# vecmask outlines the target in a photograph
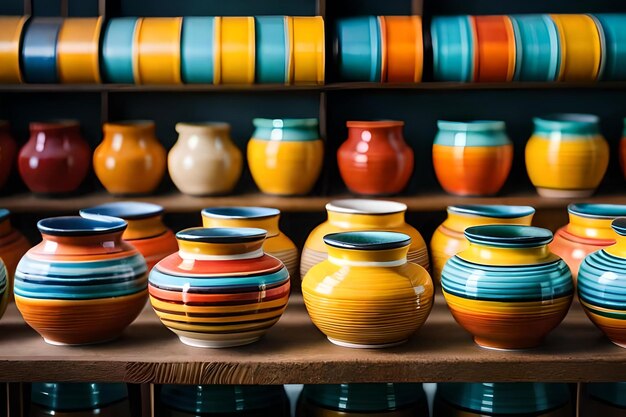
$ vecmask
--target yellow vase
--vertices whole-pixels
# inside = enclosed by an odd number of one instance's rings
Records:
[[[448,218],[435,230],[430,245],[433,268],[433,278],[441,282],[441,272],[448,259],[469,247],[469,243],[463,234],[466,227],[491,224],[514,224],[530,226],[535,211],[533,207],[525,206],[483,205],[460,205],[447,207]]]
[[[403,233],[375,231],[334,233],[325,236],[324,241],[328,248],[328,259],[313,267],[305,276],[302,283],[302,293],[307,310],[313,322],[328,338],[331,342],[344,347],[361,348],[380,348],[396,345],[405,341],[423,325],[431,311],[434,293],[432,281],[427,270],[406,260],[412,238]]]
[[[347,199],[332,201],[326,205],[328,220],[315,228],[308,236],[303,249],[300,266],[300,276],[304,277],[310,268],[326,259],[328,251],[323,241],[323,237],[328,234],[337,232],[374,230],[399,232],[409,235],[411,239],[408,255],[408,261],[418,264],[429,271],[430,267],[427,246],[421,234],[414,228],[405,222],[405,213],[408,207],[404,204],[392,201],[361,199]]]

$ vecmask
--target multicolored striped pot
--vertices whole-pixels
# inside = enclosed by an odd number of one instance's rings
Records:
[[[266,230],[254,228],[190,228],[176,233],[180,251],[161,260],[150,273],[149,282],[150,299],[153,307],[163,324],[176,334],[184,344],[197,347],[216,348],[244,345],[254,342],[260,338],[279,320],[287,305],[290,289],[289,273],[280,260],[263,253],[263,245],[266,235]]]
[[[546,335],[558,325],[566,315],[572,300],[574,291],[571,273],[565,262],[549,251],[548,246],[553,237],[549,230],[529,226],[507,225],[485,225],[467,228],[464,233],[470,244],[469,248],[452,257],[445,265],[442,272],[442,287],[444,296],[453,316],[459,324],[474,336],[474,341],[481,347],[499,349],[523,349],[536,347],[541,344]]]
[[[581,304],[587,315],[594,324],[603,331],[614,344],[626,348],[626,218],[620,218],[613,221],[612,227],[616,234],[616,243],[612,246],[607,247],[589,255],[584,259],[580,267],[578,277],[578,293]]]
[[[331,342],[340,346],[354,348],[381,348],[401,344],[420,328],[426,320],[432,307],[434,292],[432,280],[425,269],[406,260],[411,240],[408,235],[394,232],[361,231],[329,234],[323,238],[328,248],[328,259],[310,269],[302,281],[302,291],[305,304],[312,321],[328,338]]]
[[[513,224],[530,226],[535,212],[535,208],[528,206],[482,205],[460,205],[447,207],[447,218],[435,231],[430,243],[430,248],[433,266],[433,277],[441,282],[441,272],[448,259],[469,247],[469,243],[464,235],[465,229],[472,226],[495,224]]]
[[[88,417],[92,416],[117,417],[130,417],[131,413],[126,385],[122,383],[32,383],[31,391],[30,417],[58,416],[65,417]]]
[[[37,225],[43,239],[41,243],[29,250],[19,262],[15,277],[15,302],[25,321],[41,335],[47,343],[58,345],[79,345],[105,342],[119,337],[123,331],[138,315],[145,305],[147,294],[147,269],[145,261],[137,250],[122,240],[122,235],[127,226],[125,221],[116,218],[88,219],[76,216],[41,219]]]

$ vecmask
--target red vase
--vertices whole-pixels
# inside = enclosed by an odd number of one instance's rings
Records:
[[[4,187],[8,179],[14,164],[17,151],[17,146],[13,137],[11,136],[8,123],[4,121],[0,121],[0,188]]]
[[[35,122],[30,124],[30,138],[20,151],[18,159],[18,166],[21,177],[31,191],[35,193],[50,194],[57,194],[70,193],[78,188],[88,173],[91,159],[91,151],[88,144],[81,135],[78,122],[70,121],[62,121],[60,122]]]
[[[398,193],[405,188],[412,174],[414,163],[413,151],[404,140],[402,130],[405,122],[397,121],[348,121],[347,125],[348,129],[348,138],[341,146],[338,151],[338,163],[341,176],[350,191],[354,193],[366,195],[385,195]]]

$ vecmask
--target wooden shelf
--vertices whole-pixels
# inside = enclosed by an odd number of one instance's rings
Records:
[[[578,304],[574,304],[566,319],[547,339],[542,348],[516,352],[485,350],[474,345],[469,335],[456,324],[439,294],[432,313],[424,327],[405,345],[383,350],[356,350],[338,347],[330,343],[311,323],[304,307],[301,295],[293,294],[285,315],[260,342],[244,347],[216,350],[192,348],[181,344],[175,335],[161,324],[149,306],[119,340],[106,344],[81,347],[62,347],[46,345],[36,333],[24,324],[14,305],[10,306],[0,323],[3,333],[0,343],[0,381],[124,381],[133,383],[254,384],[371,382],[516,381],[593,382],[622,381],[626,372],[626,350],[612,345],[588,320]]]

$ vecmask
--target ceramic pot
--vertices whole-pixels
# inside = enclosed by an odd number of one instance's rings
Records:
[[[437,121],[439,130],[435,138],[433,149],[433,162],[436,175],[439,182],[446,192],[457,195],[463,195],[484,196],[497,194],[504,184],[510,172],[513,159],[513,144],[506,134],[504,121],[483,121],[461,122]]]
[[[116,83],[132,84],[134,82],[133,65],[133,41],[137,35],[135,33],[143,20],[143,18],[131,17],[118,17],[107,19],[106,28],[104,31],[101,49],[102,65],[103,74],[107,82]]]
[[[413,171],[414,158],[412,149],[405,143],[402,131],[405,122],[395,121],[379,121],[367,122],[353,121],[347,122],[348,130],[348,139],[340,147],[337,155],[340,174],[348,189],[353,193],[367,195],[386,195],[400,193],[406,186]]]
[[[567,384],[551,383],[438,383],[434,404],[434,417],[483,417],[500,416],[523,417],[527,416],[542,417],[570,417],[572,413],[571,398]]]
[[[514,75],[516,59],[516,44],[512,21],[510,17],[506,15],[493,15],[489,16],[474,16],[475,28],[475,59],[477,65],[474,76],[474,81],[483,82],[507,82],[512,81]]]
[[[0,42],[3,46],[0,52],[0,83],[6,84],[13,83],[20,83],[24,81],[21,71],[20,64],[20,55],[21,43],[25,26],[29,18],[28,16],[2,16],[0,19]]]
[[[559,35],[556,25],[549,15],[543,14],[529,14],[525,15],[510,15],[515,37],[515,46],[516,52],[514,81],[556,81],[560,64],[560,44]]]
[[[133,39],[133,66],[134,80],[136,84],[181,84],[181,37],[183,17],[145,17],[138,20]]]
[[[530,226],[535,212],[534,208],[527,206],[483,205],[460,205],[447,207],[447,218],[435,231],[431,240],[430,245],[433,267],[433,277],[441,282],[441,272],[448,259],[469,247],[469,243],[464,235],[465,228],[473,226],[492,224],[514,224]]]
[[[469,226],[464,233],[470,244],[469,248],[450,258],[443,268],[441,281],[444,297],[453,316],[460,325],[473,335],[475,341],[480,347],[500,349],[525,349],[539,346],[547,334],[561,322],[567,313],[573,297],[574,290],[570,270],[560,258],[549,251],[548,246],[553,237],[549,230],[528,226],[508,225]]]
[[[111,218],[95,220],[72,216],[51,218],[40,220],[37,225],[42,236],[43,241],[28,251],[19,262],[15,277],[15,302],[25,321],[44,338],[47,343],[58,345],[80,345],[104,342],[119,337],[123,331],[139,314],[146,302],[147,268],[144,259],[133,247],[121,239],[127,223],[120,219]]]
[[[32,383],[31,392],[30,417],[37,417],[51,416],[74,417],[104,416],[109,417],[130,417],[131,415],[126,384],[119,383]]]
[[[424,62],[424,48],[422,22],[421,16],[380,16],[385,31],[382,35],[385,40],[385,47],[387,58],[386,66],[387,78],[382,81],[392,82],[410,82],[417,83],[421,81],[423,72]]]
[[[606,334],[609,339],[618,346],[626,348],[626,227],[626,218],[620,218],[613,221],[612,227],[616,234],[616,244],[592,253],[585,258],[580,266],[578,277],[578,293],[581,304],[586,314],[595,325]]]
[[[295,245],[279,228],[280,211],[274,208],[260,207],[211,207],[202,210],[202,215],[203,227],[209,228],[220,227],[243,227],[263,229],[267,231],[267,236],[264,242],[263,247],[264,252],[279,259],[285,266],[289,272],[290,278],[294,279],[298,276],[299,256],[298,250]]]
[[[427,246],[421,234],[414,228],[405,222],[405,215],[407,208],[406,204],[390,201],[358,199],[333,200],[326,205],[328,220],[315,228],[309,235],[304,245],[300,267],[300,276],[304,277],[311,267],[327,259],[328,251],[323,239],[325,235],[332,233],[352,231],[374,230],[400,232],[408,235],[412,238],[408,254],[408,261],[419,264],[427,270],[430,269]]]
[[[87,175],[90,166],[91,152],[89,145],[81,136],[78,122],[72,121],[57,121],[53,122],[35,122],[30,124],[30,137],[27,143],[21,148],[18,158],[18,167],[20,175],[27,186],[33,193],[50,194],[60,194],[69,193],[77,190]]]
[[[192,228],[176,233],[180,251],[161,260],[150,273],[149,289],[152,306],[164,325],[177,334],[183,344],[197,347],[216,348],[244,345],[254,342],[263,336],[280,318],[286,307],[290,289],[289,273],[279,260],[263,253],[263,245],[266,235],[266,230],[251,228]]]
[[[15,162],[17,153],[17,145],[15,140],[10,133],[8,122],[0,120],[0,188],[4,187],[8,180]]]
[[[20,67],[25,81],[29,83],[56,83],[58,80],[57,61],[57,41],[60,30],[63,24],[63,19],[59,17],[33,17],[25,27],[21,42]]]
[[[325,63],[326,59],[325,48],[325,24],[323,16],[295,16],[289,17],[293,30],[293,75],[292,82],[295,84],[315,84],[319,85],[324,84],[325,76]]]
[[[626,416],[626,382],[618,382],[616,383],[592,383],[586,384],[587,395],[581,400],[581,416],[623,417]]]
[[[165,409],[164,417],[229,416],[263,417],[267,416],[289,417],[289,401],[282,385],[162,385],[160,395],[160,401]]]
[[[22,257],[31,247],[30,243],[27,240],[20,232],[12,227],[10,219],[10,212],[5,209],[0,209],[0,258],[5,266],[7,271],[8,286],[7,290],[9,298],[13,299],[13,283],[15,271],[19,262]]]
[[[563,198],[578,198],[587,197],[593,194],[604,176],[609,162],[609,147],[599,130],[599,120],[597,116],[580,114],[558,114],[551,116],[534,119],[535,131],[526,146],[526,168],[531,181],[541,196]]]
[[[437,16],[432,19],[430,31],[432,41],[434,78],[439,81],[468,82],[473,80],[476,69],[475,49],[477,48],[476,41],[475,16],[460,15],[462,16]]]
[[[163,223],[162,218],[164,210],[160,205],[138,202],[112,202],[80,210],[80,216],[97,220],[102,216],[116,217],[125,220],[128,225],[122,236],[123,240],[135,247],[144,258],[149,272],[160,260],[178,250],[177,242],[173,233]]]
[[[178,189],[185,194],[196,195],[205,195],[226,194],[232,192],[242,174],[242,153],[233,142],[230,136],[230,125],[223,123],[177,123],[176,130],[179,134],[178,140],[168,154],[168,167],[170,176]]]
[[[215,63],[214,56],[216,52],[215,43],[215,34],[216,30],[215,17],[211,16],[185,16],[183,20],[181,36],[181,72],[182,78],[185,83],[197,83],[212,84],[214,79],[214,71]]]
[[[568,205],[569,223],[556,231],[554,240],[550,245],[550,250],[564,260],[569,266],[576,284],[579,267],[585,257],[594,252],[614,244],[616,236],[611,227],[612,221],[619,217],[626,217],[626,205],[578,203]]]
[[[381,78],[382,72],[383,55],[382,51],[384,44],[381,31],[381,20],[376,16],[359,16],[337,20],[337,37],[335,41],[335,53],[339,66],[339,71],[342,79],[349,81],[380,82],[385,80]]]
[[[104,17],[100,16],[92,18],[68,18],[64,20],[58,35],[57,44],[57,66],[59,81],[63,83],[85,84],[94,83],[101,83],[100,66],[100,40]]]
[[[216,67],[215,80],[215,84],[253,84],[255,79],[255,22],[254,17],[246,16],[228,16],[216,19],[217,40],[218,44],[216,52],[220,64]]]
[[[434,295],[433,284],[428,272],[420,266],[406,261],[411,239],[408,235],[394,232],[362,231],[328,234],[323,239],[328,248],[328,259],[310,269],[302,281],[302,291],[305,304],[312,321],[328,338],[331,342],[340,346],[354,348],[380,348],[397,345],[404,342],[424,324],[431,310]]]
[[[293,33],[289,32],[293,29],[289,16],[255,16],[255,39],[256,43],[255,60],[256,83],[263,83],[289,84],[292,73],[293,65]]]
[[[316,385],[305,385],[300,398],[296,415],[300,417],[400,417],[425,417],[429,415],[426,395],[421,384],[372,383],[362,384],[356,384]]]
[[[315,184],[320,174],[323,162],[324,144],[319,135],[317,119],[253,119],[255,130],[247,146],[247,152],[248,164],[254,181],[263,193],[278,195],[301,195],[308,194]]]
[[[560,60],[558,81],[584,81],[588,82],[594,81],[598,78],[603,50],[600,34],[600,30],[591,16],[586,14],[551,14],[550,17],[554,22],[557,28],[560,42]]]
[[[620,141],[620,146],[619,153],[620,163],[624,176],[625,180],[626,178],[626,120],[625,118],[625,123],[624,132]]]
[[[117,195],[134,195],[151,193],[156,189],[163,177],[166,165],[166,151],[159,141],[155,136],[155,124],[150,121],[125,121],[127,122],[104,123],[104,139],[96,149],[93,156],[95,173],[100,181],[109,193]]]
[[[600,37],[602,44],[602,61],[600,71],[600,79],[617,81],[626,79],[626,72],[625,68],[626,60],[626,18],[621,14],[614,14],[609,13],[605,14],[597,14],[591,15],[595,20],[600,32]]]

